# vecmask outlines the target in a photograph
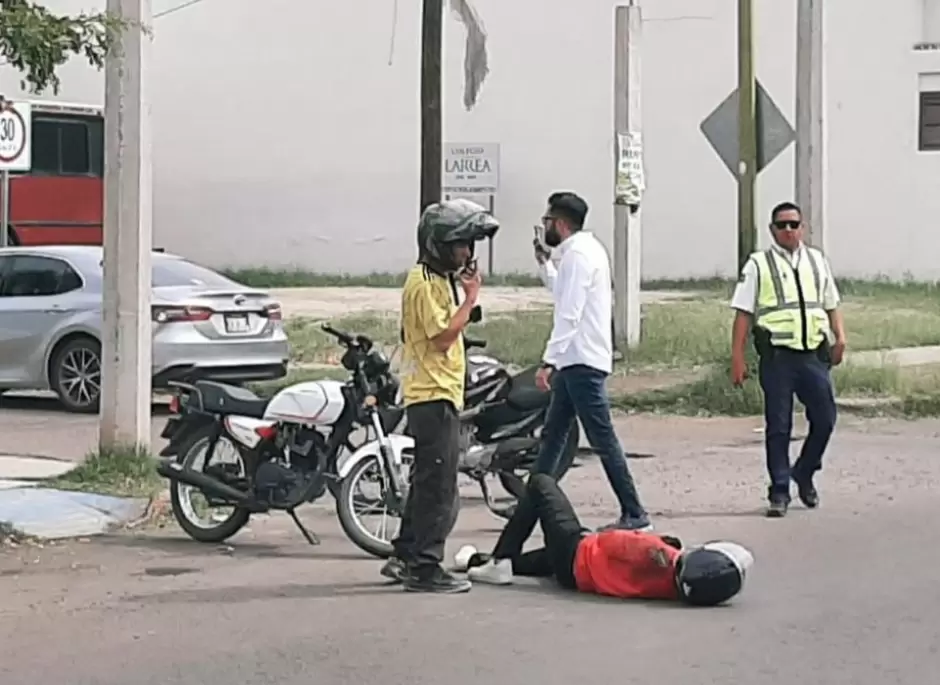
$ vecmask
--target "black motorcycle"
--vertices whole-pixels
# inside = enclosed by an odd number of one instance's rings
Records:
[[[504,489],[516,499],[523,497],[527,477],[535,463],[541,444],[540,434],[552,395],[538,388],[535,380],[538,364],[512,374],[498,359],[469,351],[485,349],[487,343],[483,340],[466,338],[464,344],[468,351],[464,409],[461,413],[461,446],[460,471],[478,483],[488,509],[500,518],[509,518],[514,510],[514,504],[503,506],[494,498],[487,481],[487,476],[496,475]],[[575,421],[554,473],[559,479],[573,466],[575,458],[579,453],[580,427]],[[404,411],[385,407],[381,413],[388,432],[407,432],[407,423],[404,419]]]

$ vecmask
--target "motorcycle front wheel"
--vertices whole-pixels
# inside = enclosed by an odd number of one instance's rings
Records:
[[[556,474],[556,480],[561,480],[571,467],[578,452],[580,441],[580,426],[577,419],[573,425],[561,456]],[[525,494],[528,472],[523,477],[512,471],[500,471],[497,475],[503,488],[517,500],[522,498]]]
[[[340,493],[336,500],[337,512],[340,524],[348,538],[358,547],[370,555],[383,559],[390,557],[394,551],[391,543],[400,530],[402,511],[393,511],[389,507],[387,476],[378,457],[372,457],[359,462],[341,483]],[[413,455],[405,451],[401,468],[404,489],[402,504],[402,510],[413,463]],[[378,518],[378,525],[370,526],[367,519],[370,515]]]

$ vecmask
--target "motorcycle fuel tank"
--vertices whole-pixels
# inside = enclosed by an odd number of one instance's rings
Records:
[[[273,397],[265,411],[264,419],[281,422],[325,426],[333,425],[342,415],[346,402],[343,391],[344,384],[338,381],[323,380],[298,383],[282,390]]]

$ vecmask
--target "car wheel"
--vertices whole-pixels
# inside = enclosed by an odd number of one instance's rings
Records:
[[[50,387],[58,396],[61,403],[68,411],[78,413],[97,413],[99,409],[101,378],[101,347],[99,342],[89,337],[81,337],[70,340],[57,350],[50,365]]]

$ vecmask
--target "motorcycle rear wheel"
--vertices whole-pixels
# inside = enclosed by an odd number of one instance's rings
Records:
[[[559,469],[555,479],[561,480],[572,465],[579,449],[580,439],[580,424],[575,421],[570,432],[559,463]],[[514,472],[506,471],[500,471],[497,475],[502,486],[506,491],[518,500],[522,498],[525,494],[528,472],[523,477]]]
[[[249,522],[250,512],[234,506],[231,514],[214,525],[202,525],[193,519],[194,509],[192,502],[192,494],[199,489],[173,480],[169,486],[172,511],[177,522],[188,536],[201,543],[221,543],[239,532]],[[185,468],[205,469],[205,454],[213,428],[208,426],[194,432],[187,442],[180,446],[178,459]],[[229,443],[226,447],[236,450],[244,473],[253,473],[257,465],[249,452],[240,449],[232,442],[223,437],[216,443],[216,451],[222,446],[224,441]],[[215,451],[212,458],[217,457]]]

